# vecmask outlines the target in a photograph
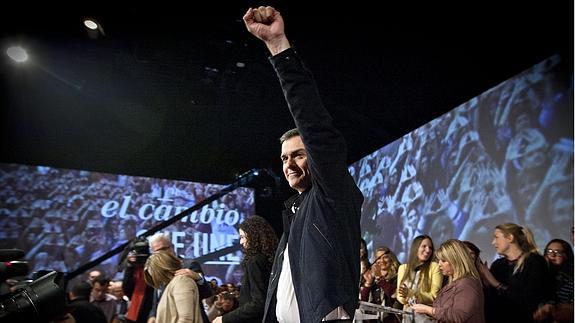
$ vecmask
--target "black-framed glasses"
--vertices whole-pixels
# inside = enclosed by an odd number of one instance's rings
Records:
[[[551,256],[558,257],[558,256],[563,257],[564,255],[563,251],[560,250],[548,249],[545,251],[547,255]]]

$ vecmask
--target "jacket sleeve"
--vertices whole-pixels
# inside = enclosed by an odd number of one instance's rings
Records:
[[[430,265],[430,270],[428,279],[430,279],[431,287],[430,291],[423,291],[419,290],[417,293],[417,300],[419,303],[428,305],[432,304],[441,288],[443,280],[437,263],[432,262]],[[397,288],[397,299],[400,303],[405,305],[407,302],[407,300],[399,295],[399,289],[401,285],[401,282],[406,274],[406,265],[404,264],[399,267],[398,271]]]
[[[436,298],[440,289],[441,289],[443,281],[443,277],[439,269],[439,265],[435,262],[431,262],[430,266],[429,277],[426,279],[430,279],[431,287],[430,291],[424,291],[418,290],[418,302],[427,305],[431,305]]]
[[[318,92],[315,81],[311,73],[305,66],[295,51],[291,48],[270,58],[280,81],[286,101],[307,152],[309,167],[313,175],[312,180],[327,196],[338,197],[344,193],[338,191],[344,182],[343,176],[350,177],[346,164],[347,152],[346,143],[341,133],[334,127],[331,116],[324,106]]]
[[[519,307],[522,307],[534,311],[541,302],[549,298],[552,293],[550,289],[553,283],[548,272],[548,268],[545,259],[541,256],[537,254],[532,254],[525,260],[525,264],[521,273],[513,275],[507,288],[499,290],[500,296],[515,304]]]
[[[222,322],[227,323],[231,323],[250,322],[260,320],[263,316],[268,282],[270,273],[269,264],[264,255],[256,255],[248,261],[246,268],[246,272],[249,282],[249,301],[242,304],[235,310],[222,316]]]
[[[122,287],[124,294],[130,298],[131,298],[135,287],[134,275],[134,271],[135,267],[128,264],[125,268],[124,275],[122,283]]]
[[[397,287],[396,289],[397,293],[396,298],[398,302],[405,305],[407,301],[406,300],[404,297],[400,296],[399,291],[401,284],[402,281],[405,274],[406,265],[404,264],[403,264],[399,266],[398,270],[397,283]]]

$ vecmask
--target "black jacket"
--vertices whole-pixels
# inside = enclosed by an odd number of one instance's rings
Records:
[[[510,322],[525,323],[534,322],[533,314],[539,305],[550,297],[553,284],[548,269],[548,264],[542,255],[532,253],[526,258],[523,268],[520,272],[513,274],[515,262],[511,262],[502,257],[493,262],[490,269],[491,272],[498,281],[504,285],[504,288],[497,290],[493,288],[488,288],[485,295],[486,301],[486,322]]]
[[[277,286],[283,260],[283,253],[288,242],[291,271],[301,322],[310,323],[320,322],[324,317],[342,304],[347,312],[352,318],[358,303],[359,281],[360,220],[363,197],[348,171],[346,142],[340,132],[333,126],[331,117],[323,105],[317,91],[315,80],[292,48],[270,58],[279,78],[289,108],[307,151],[307,161],[312,179],[312,186],[299,196],[300,204],[296,214],[288,217],[286,223],[289,231],[285,230],[277,249],[267,294],[264,322],[276,322],[275,310]]]
[[[88,299],[78,298],[69,303],[70,313],[74,318],[77,323],[107,323],[107,319],[103,311],[92,303],[90,303]]]
[[[244,267],[244,274],[242,278],[239,301],[239,307],[232,311],[223,315],[222,320],[223,323],[244,323],[261,322],[263,316],[265,301],[267,287],[271,269],[271,264],[264,254],[255,254],[248,259]]]
[[[145,293],[138,313],[138,317],[135,323],[146,323],[148,318],[149,313],[152,307],[154,289],[150,286],[146,284]],[[136,281],[134,277],[136,269],[136,265],[131,264],[127,264],[124,272],[123,283],[122,288],[125,295],[132,299],[133,293],[136,285]],[[129,305],[133,307],[133,302]],[[141,264],[137,266],[144,266]]]

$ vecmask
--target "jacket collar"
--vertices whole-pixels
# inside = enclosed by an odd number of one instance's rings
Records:
[[[295,214],[292,209],[294,208],[298,208],[305,195],[308,191],[303,192],[295,194],[288,199],[284,202],[285,208],[282,214],[283,226],[284,233],[289,233],[291,226],[292,221]]]

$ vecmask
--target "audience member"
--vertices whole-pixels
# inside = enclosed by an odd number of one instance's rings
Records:
[[[76,323],[105,323],[109,322],[106,317],[102,309],[89,302],[92,286],[87,282],[80,282],[72,288],[69,294],[69,299],[70,315],[72,316]]]
[[[370,292],[370,302],[389,307],[400,308],[404,307],[397,301],[397,295],[396,291],[397,287],[397,277],[400,264],[395,255],[388,247],[378,247],[375,251],[375,260],[371,270],[372,281],[370,283],[371,287]],[[400,321],[395,315],[389,314],[384,316],[382,321],[391,323]]]
[[[116,308],[118,301],[116,297],[106,292],[108,291],[109,279],[102,276],[97,276],[93,281],[91,295],[90,299],[91,303],[100,308],[104,313],[108,322],[112,322],[116,317]]]
[[[144,275],[146,283],[156,289],[164,287],[160,300],[158,304],[155,318],[158,322],[165,323],[187,322],[198,323],[204,322],[201,315],[202,310],[197,286],[193,279],[187,275],[173,275],[177,270],[182,269],[182,260],[178,259],[173,253],[167,250],[160,250],[150,255],[144,267]]]
[[[244,270],[239,297],[239,307],[232,311],[216,318],[211,322],[220,323],[241,323],[260,322],[263,317],[267,287],[274,255],[277,245],[277,237],[273,229],[265,219],[256,215],[247,218],[239,225],[240,243],[244,252],[244,256],[242,263]]]
[[[185,275],[193,279],[196,283],[198,289],[200,300],[202,300],[208,297],[212,296],[212,292],[211,285],[203,279],[203,272],[199,263],[191,259],[182,259],[183,267],[175,272],[175,276]],[[156,252],[165,250],[166,251],[177,257],[172,243],[168,234],[159,232],[149,238],[151,252]],[[152,307],[149,316],[148,323],[153,323],[155,319],[158,304],[163,292],[163,287],[154,292],[153,296]],[[201,312],[203,323],[208,323],[209,321],[202,305]]]
[[[404,305],[404,310],[410,310],[409,303],[415,303],[431,305],[435,299],[442,285],[442,276],[437,263],[432,262],[434,251],[433,243],[431,237],[424,235],[420,235],[414,239],[411,245],[407,263],[400,266],[398,271],[397,290],[397,300]],[[404,315],[403,321],[408,322],[408,316]]]
[[[489,269],[486,263],[480,263],[479,271],[486,288],[486,321],[491,322],[533,322],[533,314],[540,303],[549,298],[552,284],[550,278],[547,264],[544,258],[536,252],[537,248],[528,229],[513,223],[507,223],[496,226],[492,244],[499,254],[503,257],[496,260]]]
[[[544,256],[549,264],[551,276],[554,278],[554,288],[552,298],[548,300],[538,308],[534,315],[534,319],[538,321],[542,321],[551,319],[555,322],[573,322],[574,318],[573,314],[574,310],[573,304],[574,294],[574,279],[573,281],[574,260],[573,251],[569,243],[561,239],[552,239],[546,246],[544,250]]]
[[[440,322],[451,323],[461,322],[476,323],[485,323],[484,310],[484,298],[481,284],[479,274],[472,258],[469,254],[465,245],[459,240],[451,239],[443,243],[438,249],[436,253],[440,269],[443,275],[448,277],[448,284],[442,288],[431,306],[422,304],[415,304],[411,306],[415,313],[425,314],[432,317]]]

